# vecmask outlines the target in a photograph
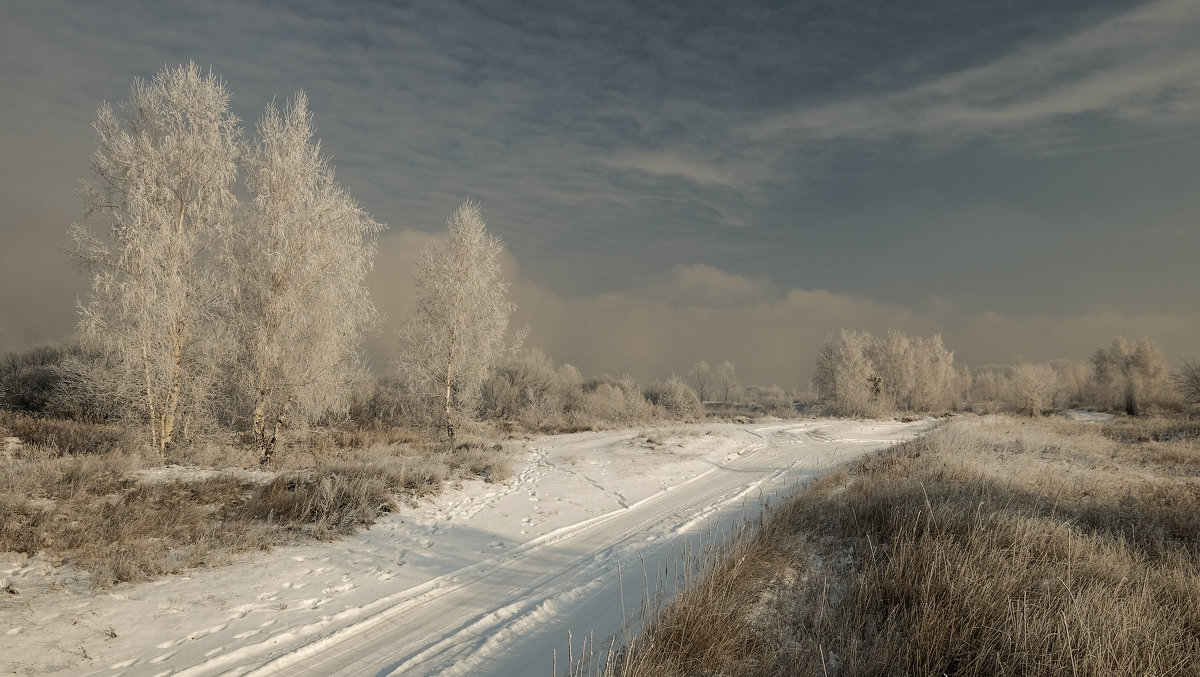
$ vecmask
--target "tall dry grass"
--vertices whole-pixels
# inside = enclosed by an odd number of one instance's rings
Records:
[[[767,514],[758,528],[733,540],[719,559],[696,563],[700,581],[675,598],[607,668],[612,675],[1200,675],[1200,484],[1200,456],[1195,425],[1173,419],[1088,424],[1055,419],[1031,421],[972,417],[957,419],[934,432],[820,480]]]
[[[194,568],[225,563],[242,553],[309,538],[332,539],[373,523],[380,515],[441,491],[447,483],[475,477],[498,483],[510,475],[509,455],[503,447],[476,439],[464,440],[453,450],[395,431],[336,432],[317,438],[317,443],[293,446],[280,455],[280,466],[274,473],[257,470],[254,450],[235,445],[211,443],[171,449],[166,468],[155,454],[144,455],[117,442],[121,431],[10,415],[0,420],[3,434],[36,433],[0,455],[0,550],[39,556],[59,565],[69,563],[88,573],[96,587],[145,580]]]

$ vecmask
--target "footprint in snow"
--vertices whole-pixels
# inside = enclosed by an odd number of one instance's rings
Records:
[[[156,664],[161,663],[169,659],[178,653],[178,651],[170,651],[166,653],[156,657],[149,662],[152,664]]]

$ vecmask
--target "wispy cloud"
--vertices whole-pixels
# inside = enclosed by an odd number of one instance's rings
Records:
[[[681,154],[670,152],[644,152],[632,151],[596,158],[602,165],[616,169],[631,170],[653,176],[682,178],[701,185],[717,185],[735,188],[744,186],[746,182],[733,172],[703,161],[685,157]]]
[[[748,136],[759,141],[790,137],[798,141],[846,139],[877,140],[900,135],[914,135],[952,140],[960,137],[1026,131],[1081,115],[1159,126],[1193,120],[1200,106],[1200,4],[1190,0],[1161,0],[1086,28],[1066,38],[1024,46],[985,65],[946,74],[902,90],[871,93],[848,99],[802,107],[763,119],[744,128]]]

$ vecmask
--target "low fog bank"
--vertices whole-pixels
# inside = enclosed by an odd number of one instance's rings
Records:
[[[703,264],[675,266],[648,282],[620,291],[568,298],[525,275],[516,259],[506,253],[504,278],[511,282],[511,297],[517,305],[513,326],[528,324],[532,332],[525,345],[542,350],[558,363],[570,363],[586,374],[630,374],[645,381],[683,374],[698,360],[734,362],[743,382],[806,390],[813,372],[814,358],[828,335],[842,328],[855,328],[882,334],[890,330],[924,336],[940,333],[959,365],[1008,364],[1018,357],[1036,362],[1059,358],[1088,359],[1095,347],[1118,335],[1153,338],[1172,363],[1191,356],[1200,326],[1200,313],[1132,314],[1115,310],[1090,310],[1066,317],[1036,316],[1018,317],[985,310],[963,308],[940,299],[915,300],[909,305],[891,304],[824,290],[781,289],[767,279],[742,276]],[[383,373],[395,348],[396,322],[412,309],[412,267],[418,250],[439,236],[402,229],[382,236],[376,267],[368,282],[386,322],[364,347],[377,372]]]

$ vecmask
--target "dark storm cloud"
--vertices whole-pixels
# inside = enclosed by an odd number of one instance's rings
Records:
[[[957,328],[999,351],[1038,323],[1084,317],[1071,326],[1182,336],[1196,321],[1200,284],[1189,260],[1200,245],[1200,194],[1191,187],[1199,169],[1200,6],[1193,2],[762,3],[230,2],[10,2],[0,8],[2,180],[0,227],[0,351],[69,333],[74,298],[87,290],[60,255],[66,225],[82,216],[74,191],[93,145],[89,125],[99,101],[123,101],[133,79],[188,60],[213,67],[234,93],[234,107],[251,128],[266,102],[305,89],[340,180],[377,219],[389,224],[371,287],[381,307],[393,316],[405,306],[406,250],[442,228],[445,216],[466,196],[481,201],[492,230],[505,239],[522,272],[523,305],[557,359],[584,363],[589,350],[609,355],[595,365],[610,370],[624,353],[662,358],[670,340],[690,342],[687,355],[733,343],[695,319],[743,308],[742,320],[769,321],[773,331],[823,338],[836,321],[878,328],[885,319],[916,329]],[[586,320],[572,308],[589,308],[629,332],[602,340],[571,327]],[[618,317],[654,317],[673,325],[649,329]],[[1012,356],[981,351],[975,359],[996,361]],[[1083,354],[1109,337],[1097,336],[1078,349]],[[928,313],[931,298],[953,313]],[[638,335],[661,337],[634,350]]]

